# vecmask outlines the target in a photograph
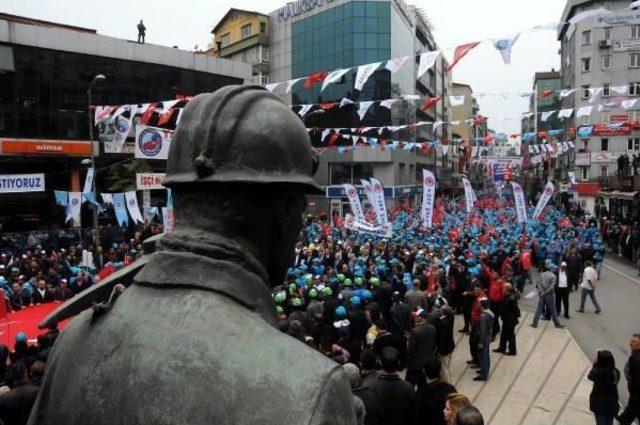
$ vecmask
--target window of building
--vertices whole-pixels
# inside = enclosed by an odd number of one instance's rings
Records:
[[[591,67],[591,59],[589,58],[583,58],[582,61],[582,71],[585,72],[589,72]]]
[[[602,95],[603,97],[607,97],[610,96],[610,87],[611,87],[610,83],[603,83],[603,88]]]
[[[261,58],[263,62],[268,62],[269,60],[269,48],[264,46],[262,46],[262,53],[261,51],[262,58]]]
[[[601,166],[600,169],[600,176],[603,177],[608,177],[608,166]]]
[[[612,29],[611,27],[608,27],[604,28],[604,39],[607,40],[611,40],[612,38]]]
[[[589,125],[591,121],[589,115],[586,115],[581,117],[581,125]]]
[[[640,53],[630,53],[629,56],[629,67],[632,68],[636,68],[640,67]]]
[[[251,36],[251,24],[247,24],[241,27],[241,31],[242,37],[243,39]]]
[[[581,139],[583,144],[582,148],[584,151],[588,151],[589,149],[589,140],[591,139]]]
[[[640,151],[640,138],[629,138],[628,141],[628,145],[627,149],[630,151]]]
[[[589,30],[582,32],[582,43],[583,45],[587,45],[591,44],[591,31]]]
[[[609,148],[609,139],[607,138],[602,138],[601,141],[601,148],[600,150],[604,152],[607,152]]]
[[[631,38],[636,39],[640,38],[640,25],[632,25],[631,28]]]
[[[355,163],[353,166],[353,177],[352,184],[360,184],[361,179],[368,179],[373,177],[373,165],[370,163]]]
[[[266,22],[260,22],[260,33],[263,34],[266,32]]]
[[[584,181],[588,180],[588,167],[581,167],[581,179]]]
[[[226,34],[222,36],[221,36],[220,40],[221,44],[221,47],[225,47],[229,45],[230,43],[230,34]]]
[[[612,66],[612,62],[611,57],[610,55],[606,55],[602,57],[602,69],[605,70],[611,70]]]
[[[630,110],[632,111],[628,111],[628,117],[629,121],[639,121],[640,119],[640,110]]]
[[[629,95],[632,96],[636,96],[640,95],[640,82],[630,82],[629,85]]]
[[[610,123],[611,117],[611,112],[602,112],[601,115],[601,122],[604,123]]]
[[[590,95],[590,90],[589,92],[590,86],[591,85],[583,85],[582,88],[582,98],[585,99],[589,99]]]
[[[352,183],[351,168],[351,164],[341,163],[329,163],[330,177],[329,185],[338,185],[347,183],[350,184]]]

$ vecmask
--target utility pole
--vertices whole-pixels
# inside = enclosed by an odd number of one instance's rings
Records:
[[[89,134],[91,145],[91,166],[93,170],[93,176],[91,189],[94,196],[94,200],[97,200],[96,185],[96,178],[97,171],[95,167],[95,149],[93,129],[93,123],[91,109],[92,103],[92,89],[95,85],[104,83],[106,79],[105,75],[99,74],[94,77],[87,90],[88,111]],[[93,205],[93,214],[92,219],[94,248],[97,254],[100,244],[100,240],[98,220],[98,210],[97,205]]]

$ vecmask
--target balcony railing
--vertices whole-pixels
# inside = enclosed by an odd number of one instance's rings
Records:
[[[605,177],[600,177],[599,181],[604,191],[605,190],[632,191],[640,191],[640,176],[609,176]]]

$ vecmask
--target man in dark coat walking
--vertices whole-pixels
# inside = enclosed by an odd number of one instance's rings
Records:
[[[419,309],[415,318],[416,326],[410,331],[407,352],[407,365],[406,380],[414,386],[421,386],[425,383],[425,378],[423,369],[427,361],[435,359],[436,351],[436,328],[427,322],[427,314],[425,310]]]
[[[374,387],[373,391],[380,402],[382,412],[381,419],[381,423],[387,425],[403,425],[410,424],[413,416],[415,403],[415,394],[412,386],[398,375],[399,365],[399,353],[395,348],[387,347],[382,350],[381,363],[383,371]]]
[[[71,320],[56,342],[48,360],[46,376],[30,417],[30,424],[189,424],[249,425],[254,424],[356,424],[350,386],[341,367],[307,345],[279,331],[270,288],[284,282],[286,268],[294,259],[294,244],[302,223],[302,212],[306,204],[305,193],[318,193],[312,176],[317,166],[305,126],[283,101],[259,86],[227,86],[212,94],[202,94],[191,99],[184,110],[170,149],[165,185],[173,190],[175,221],[174,232],[163,236],[157,249],[136,276],[133,284],[98,310],[88,310]]]
[[[505,297],[502,302],[500,309],[502,320],[502,331],[500,337],[499,347],[492,351],[499,353],[503,353],[507,355],[515,356],[517,354],[515,328],[519,322],[520,312],[518,304],[518,296],[516,292],[514,292],[512,284],[506,283],[504,286]]]
[[[440,379],[441,371],[441,366],[439,360],[430,360],[425,364],[426,385],[418,390],[416,397],[416,406],[413,425],[445,425],[444,411],[447,395],[457,392],[454,386]]]

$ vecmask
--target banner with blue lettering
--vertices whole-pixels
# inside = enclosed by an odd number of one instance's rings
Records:
[[[119,226],[128,226],[129,221],[128,216],[124,193],[114,193],[112,197],[114,204],[114,209]]]
[[[44,173],[39,173],[35,174],[10,174],[0,175],[0,193],[11,193],[34,192],[41,192],[45,190],[45,178]]]

